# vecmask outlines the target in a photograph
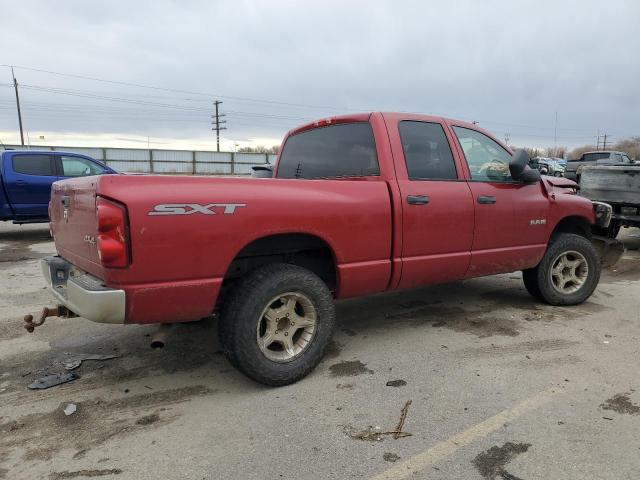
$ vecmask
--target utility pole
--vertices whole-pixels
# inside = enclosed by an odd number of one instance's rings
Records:
[[[597,143],[596,150],[600,150],[601,141],[600,140],[602,137],[602,150],[606,150],[607,148],[607,138],[609,138],[612,136],[605,133],[605,134],[600,135],[600,133],[597,137]],[[609,143],[611,143],[610,140]]]
[[[24,146],[24,138],[22,121],[20,103],[19,99],[18,84],[14,74],[14,70],[12,66],[11,71],[13,79],[13,84],[15,92],[16,102],[18,117],[20,132],[21,141],[21,145]]]
[[[511,136],[509,132],[507,132],[504,135],[505,143],[508,147]]]
[[[224,102],[216,100],[214,102],[215,114],[211,116],[213,120],[211,124],[215,126],[211,129],[216,131],[217,149],[218,153],[220,150],[220,130],[224,130],[227,128],[221,125],[225,124],[227,120],[221,120],[221,117],[225,117],[225,114],[219,114],[219,105]]]

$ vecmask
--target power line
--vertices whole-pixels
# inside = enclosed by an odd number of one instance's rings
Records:
[[[300,108],[357,111],[365,111],[378,110],[375,108],[350,108],[342,106],[316,105],[238,96],[216,95],[212,93],[173,88],[167,88],[150,85],[107,79],[84,75],[79,75],[23,66],[15,66],[0,64],[2,66],[64,77],[100,82],[109,84],[167,92],[184,94],[203,97],[203,100],[217,97],[237,101],[243,101]],[[22,88],[40,92],[67,95],[83,98],[125,103],[129,104],[196,112],[210,111],[208,108],[203,108],[119,97],[112,94],[107,95],[88,93],[92,90],[84,90],[20,84]],[[572,129],[558,129],[555,123],[553,127],[506,123],[480,119],[480,122],[492,125],[499,125],[530,130],[554,131],[554,144],[559,140],[558,135],[559,131],[572,132],[584,132],[584,130]],[[295,120],[308,121],[313,117],[298,117],[291,115],[279,115],[271,113],[236,111],[231,110],[226,113],[242,116],[269,119]],[[200,100],[190,98],[173,97],[181,101],[195,102]],[[457,116],[453,115],[431,112],[424,112],[436,116]],[[528,134],[527,137],[549,138],[549,135],[538,135]],[[586,138],[588,137],[569,136],[561,138],[570,139]],[[121,93],[118,95],[126,95],[145,96],[140,94]],[[13,84],[0,84],[11,88]],[[159,96],[156,98],[172,98],[165,96]],[[519,137],[526,135],[515,135]]]
[[[317,109],[342,110],[353,111],[367,111],[378,110],[375,108],[351,108],[343,106],[327,105],[318,105],[297,103],[247,97],[237,96],[230,96],[211,93],[172,88],[168,88],[136,83],[105,79],[97,77],[58,72],[49,70],[23,66],[12,66],[18,69],[50,74],[59,76],[75,78],[111,84],[162,91],[187,94],[213,98],[217,98],[287,106]],[[526,128],[528,129],[557,130],[553,127],[546,127],[498,122],[490,120],[478,119],[480,122],[504,126]],[[423,113],[436,116],[454,117],[457,116],[444,113],[428,112],[421,112]],[[564,131],[583,132],[587,130],[563,129]],[[0,66],[11,67],[11,65],[5,64],[0,64]],[[127,101],[124,99],[119,99],[119,101]]]
[[[20,69],[54,75],[74,78],[118,85],[149,89],[161,91],[166,91],[176,93],[183,93],[202,96],[223,98],[233,100],[238,100],[262,103],[283,105],[308,108],[336,108],[329,106],[325,106],[296,103],[237,96],[228,96],[205,92],[190,91],[188,90],[161,87],[136,83],[105,79],[101,78],[53,71],[30,67],[4,64],[0,64],[0,66]]]

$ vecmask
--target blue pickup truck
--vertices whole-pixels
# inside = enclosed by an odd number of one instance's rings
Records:
[[[48,206],[52,183],[62,179],[81,176],[107,174],[116,174],[114,170],[90,157],[80,154],[55,151],[7,150],[0,153],[0,221],[6,221],[11,220],[15,223],[27,223],[48,222]]]

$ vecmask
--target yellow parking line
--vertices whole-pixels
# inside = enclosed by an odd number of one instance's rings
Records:
[[[511,421],[549,402],[557,393],[547,390],[525,400],[509,409],[505,410],[470,428],[402,462],[395,465],[386,471],[372,478],[371,480],[397,480],[407,478],[415,472],[420,471],[435,464],[453,453],[460,448],[469,444],[478,439],[486,436],[502,427],[506,423]]]

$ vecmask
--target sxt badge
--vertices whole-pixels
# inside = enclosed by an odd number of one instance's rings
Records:
[[[245,207],[247,204],[239,204],[231,203],[227,204],[223,203],[213,203],[205,205],[195,204],[161,204],[155,205],[154,209],[147,214],[151,216],[160,215],[189,215],[199,213],[207,215],[215,215],[216,213],[230,214],[234,214],[237,208]],[[217,212],[213,210],[215,209],[219,210]]]

